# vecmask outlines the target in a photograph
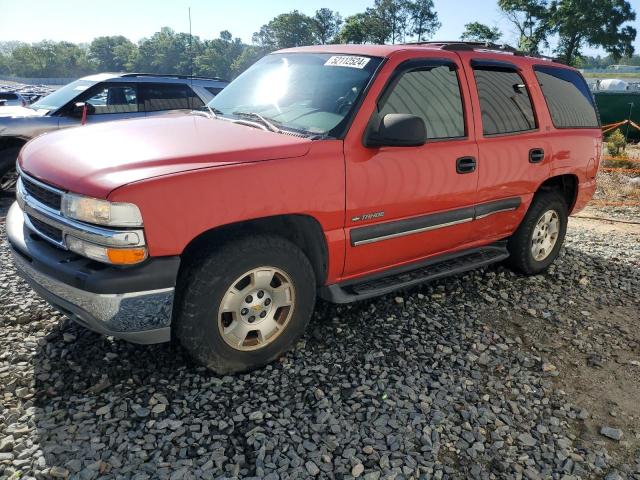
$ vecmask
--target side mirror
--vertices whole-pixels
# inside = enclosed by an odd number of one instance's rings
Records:
[[[386,114],[380,121],[379,125],[370,129],[366,134],[364,143],[366,147],[398,146],[403,147],[420,146],[427,142],[427,133],[426,126],[422,118],[411,114]]]

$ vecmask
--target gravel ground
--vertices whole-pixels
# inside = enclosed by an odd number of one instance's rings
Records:
[[[640,297],[640,230],[637,226],[573,218],[562,256],[546,275],[522,277],[500,265],[401,293],[344,307],[320,303],[309,332],[283,360],[254,373],[233,377],[218,377],[193,364],[176,345],[138,346],[90,333],[57,315],[15,276],[4,241],[4,222],[0,220],[0,447],[0,478],[272,478],[525,478],[640,478],[640,337],[637,326]],[[0,219],[5,215],[8,203],[0,203]]]

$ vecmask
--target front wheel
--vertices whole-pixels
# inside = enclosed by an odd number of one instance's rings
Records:
[[[241,238],[201,254],[197,260],[190,262],[181,278],[180,293],[177,306],[174,332],[182,345],[199,361],[212,370],[221,374],[247,371],[266,365],[286,352],[303,333],[313,312],[316,286],[314,272],[307,258],[299,248],[283,238],[267,235]]]
[[[511,265],[523,273],[532,275],[544,271],[554,262],[558,255],[566,234],[568,215],[567,206],[564,199],[558,194],[554,192],[543,192],[535,196],[523,221],[508,243]]]

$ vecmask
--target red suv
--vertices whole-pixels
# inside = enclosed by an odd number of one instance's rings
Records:
[[[141,343],[158,343],[175,337],[202,363],[219,373],[242,371],[264,365],[284,353],[304,331],[313,312],[316,295],[337,303],[364,299],[506,259],[524,274],[539,274],[555,260],[563,242],[569,214],[582,208],[592,196],[601,152],[601,133],[592,95],[577,70],[547,60],[465,43],[431,43],[387,46],[349,45],[318,46],[283,50],[264,57],[234,81],[202,110],[184,115],[122,121],[47,134],[28,143],[20,153],[17,201],[5,219],[17,269],[46,300],[70,317],[94,331]]]

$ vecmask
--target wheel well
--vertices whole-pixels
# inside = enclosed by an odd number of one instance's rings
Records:
[[[194,254],[203,249],[231,241],[241,236],[248,235],[271,234],[283,237],[295,244],[302,250],[312,264],[318,285],[324,284],[326,278],[328,266],[328,254],[326,240],[321,226],[317,220],[309,216],[295,214],[269,217],[241,222],[222,226],[204,232],[192,240],[183,251],[182,256],[183,262],[187,263]]]
[[[27,141],[23,139],[15,137],[0,137],[0,150],[4,150],[9,148],[18,147],[22,147]]]
[[[577,197],[578,185],[578,178],[574,175],[568,174],[548,178],[544,183],[543,182],[536,193],[542,191],[556,191],[562,195],[566,202],[569,213],[573,208]]]

